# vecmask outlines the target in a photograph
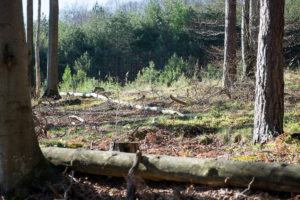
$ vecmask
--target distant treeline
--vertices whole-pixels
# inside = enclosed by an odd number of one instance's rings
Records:
[[[204,1],[186,0],[147,0],[137,3],[131,2],[119,5],[118,9],[113,12],[109,9],[105,9],[97,4],[90,11],[80,7],[60,13],[58,57],[59,63],[59,79],[61,80],[66,67],[69,66],[72,73],[82,70],[86,73],[88,77],[94,77],[97,79],[104,79],[106,76],[115,77],[120,81],[124,80],[126,73],[130,81],[137,76],[139,71],[150,64],[148,62],[153,61],[156,69],[162,69],[174,53],[194,66],[204,67],[208,64],[217,60],[222,60],[222,50],[224,43],[224,1],[220,0],[208,0]],[[48,27],[48,20],[44,16],[41,22],[41,37],[40,41],[41,71],[42,80],[46,78]],[[294,10],[299,10],[300,4],[300,0],[286,0],[287,7],[286,15],[290,21],[298,21],[300,14]],[[240,6],[238,7],[238,23],[241,17]],[[298,52],[300,52],[298,45]]]

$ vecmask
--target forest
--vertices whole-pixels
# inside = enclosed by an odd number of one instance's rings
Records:
[[[224,1],[209,1],[201,3],[192,1],[146,1],[142,3],[129,3],[121,4],[119,9],[112,13],[96,4],[91,11],[80,7],[70,10],[66,10],[60,13],[58,49],[58,76],[64,90],[71,91],[91,92],[97,81],[106,81],[112,79],[123,84],[125,80],[132,81],[148,67],[153,67],[157,73],[164,71],[157,80],[163,83],[176,81],[182,73],[188,78],[192,78],[195,74],[200,77],[200,71],[208,72],[210,76],[221,77],[224,39]],[[298,1],[288,0],[286,8],[286,28],[285,47],[284,51],[287,65],[291,64],[290,69],[298,68],[299,52],[299,37],[298,33],[299,28],[298,15],[299,5]],[[48,42],[48,20],[42,15],[41,26],[40,49],[41,71],[41,78],[43,83],[46,77]],[[238,22],[236,28],[240,35],[241,25],[241,5],[237,5],[237,18]],[[241,36],[237,38],[239,49],[241,46]],[[87,82],[91,86],[85,85],[81,86],[80,82]],[[170,70],[177,71],[172,75],[168,75]],[[63,75],[66,71],[65,77],[68,81],[63,82]],[[70,67],[72,78],[67,74]],[[293,59],[293,63],[288,63]]]
[[[61,9],[58,0],[49,0],[49,15],[41,12],[42,0],[18,0],[0,0],[0,189],[1,199],[65,199],[174,199],[300,199],[300,0],[164,0],[110,1],[110,7],[97,3],[89,8],[79,5]]]

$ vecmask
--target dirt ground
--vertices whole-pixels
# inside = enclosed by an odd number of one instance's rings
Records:
[[[246,118],[253,108],[253,94],[243,90],[244,86],[240,86],[238,97],[230,97],[224,93],[216,93],[219,89],[215,87],[208,87],[202,91],[201,102],[175,95],[189,103],[185,105],[172,101],[169,96],[150,92],[143,93],[139,92],[123,95],[123,100],[143,105],[155,106],[197,116],[197,119],[185,118],[174,115],[163,115],[159,112],[143,110],[93,99],[68,96],[63,97],[60,101],[42,100],[33,103],[36,129],[41,147],[54,146],[72,148],[82,148],[94,150],[109,150],[110,142],[138,142],[140,151],[144,154],[158,154],[176,156],[202,158],[235,159],[242,160],[250,157],[254,159],[244,161],[252,161],[299,163],[299,149],[291,150],[289,145],[283,142],[284,138],[274,141],[278,146],[270,145],[268,151],[277,152],[276,158],[272,153],[265,155],[265,148],[253,150],[250,139],[251,135],[235,134],[236,130],[251,130],[253,122],[251,117]],[[296,194],[276,193],[242,188],[223,188],[185,183],[165,182],[154,182],[141,179],[136,193],[138,199],[277,199],[300,199]],[[126,178],[101,177],[75,173],[71,189],[68,193],[70,199],[126,199]],[[67,182],[52,185],[56,192],[50,191],[33,195],[30,199],[46,199],[61,198],[69,184]],[[300,101],[297,97],[290,95],[287,110],[297,109]],[[227,120],[230,128],[222,128],[228,125],[222,125]],[[188,96],[191,90],[183,89]],[[70,178],[71,170],[64,175]],[[223,115],[229,116],[225,120],[221,119]],[[225,130],[225,134],[221,134],[221,130]],[[228,104],[231,112],[227,112],[228,108]],[[55,192],[61,195],[55,196]],[[300,117],[296,114],[292,116]]]

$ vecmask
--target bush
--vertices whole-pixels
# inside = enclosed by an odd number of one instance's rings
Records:
[[[62,81],[59,85],[60,90],[63,91],[67,92],[75,90],[74,89],[73,78],[72,76],[71,69],[68,64],[67,67],[65,69],[64,73],[62,77]]]
[[[159,73],[160,73],[159,71],[155,69],[155,63],[152,61],[150,61],[149,64],[149,66],[144,68],[137,74],[137,79],[136,77],[135,83],[140,84],[151,84],[149,85],[156,83],[158,81]]]
[[[63,80],[59,85],[60,90],[63,91],[68,92],[72,91],[81,92],[91,92],[97,84],[97,80],[96,82],[95,78],[88,78],[86,72],[80,69],[78,70],[76,74],[72,75],[71,72],[71,70],[69,66],[68,65],[65,69],[64,73],[62,78]]]
[[[164,84],[167,83],[171,84],[172,83],[176,81],[182,76],[184,76],[184,73],[187,72],[188,66],[188,64],[181,58],[183,57],[179,57],[175,54],[173,54],[173,56],[169,59],[167,64],[164,68],[159,77],[159,81]]]
[[[216,80],[221,78],[221,72],[216,66],[212,64],[209,64],[206,66],[207,67],[203,69],[201,73],[201,77],[204,78],[208,79],[212,79]]]

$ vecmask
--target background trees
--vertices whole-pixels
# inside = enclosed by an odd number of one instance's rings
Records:
[[[243,76],[246,77],[252,74],[252,76],[254,75],[253,72],[253,65],[255,65],[251,62],[251,58],[250,39],[249,21],[250,19],[250,0],[243,0],[242,5],[242,16],[241,35],[242,56],[243,68]]]
[[[207,69],[207,65],[214,62],[218,68],[214,70],[220,71],[223,58],[224,36],[224,16],[225,18],[224,2],[220,0],[212,1],[206,1],[201,3],[194,1],[165,0],[167,1],[157,1],[143,2],[135,7],[134,5],[120,5],[120,10],[112,11],[96,4],[90,12],[80,7],[75,7],[68,11],[61,11],[61,18],[59,22],[58,65],[58,77],[60,82],[67,65],[69,65],[72,75],[76,74],[75,67],[75,61],[87,52],[88,58],[90,61],[90,67],[85,76],[103,80],[106,76],[117,77],[119,81],[123,81],[126,73],[130,71],[128,79],[133,80],[141,69],[148,66],[150,61],[153,61],[157,70],[163,69],[174,53],[185,61],[194,63],[198,60],[198,66]],[[299,40],[297,34],[300,27],[296,21],[291,22],[297,15],[297,2],[287,0],[286,2],[289,6],[286,17],[292,25],[290,29],[286,29],[290,38],[285,40],[284,52],[288,64],[295,56],[299,55],[300,49]],[[48,20],[42,15],[41,22],[40,57],[41,59],[41,78],[43,83],[46,77],[46,70],[48,43]],[[237,21],[236,32],[240,34],[241,6],[238,0],[237,5]],[[292,69],[298,66],[297,62],[300,58],[298,56],[292,63]],[[241,45],[240,37],[237,37],[237,51]],[[254,61],[251,66],[255,66]]]
[[[224,57],[223,76],[222,87],[224,88],[228,91],[230,91],[230,88],[233,84],[236,79],[237,68],[236,65],[236,34],[236,0],[226,0],[225,3],[225,39],[224,46],[225,48],[224,53]]]
[[[39,51],[40,51],[39,45],[40,41],[40,30],[41,6],[41,0],[38,0],[38,16],[37,23],[36,34],[35,51],[35,58],[36,76],[36,89],[35,94],[36,98],[39,98],[40,96],[41,78],[40,77],[40,55]]]
[[[60,98],[58,90],[58,18],[59,14],[58,7],[58,0],[53,0],[49,1],[50,6],[49,27],[49,36],[48,45],[47,66],[47,87],[44,96],[47,97]]]
[[[26,23],[27,31],[27,41],[28,59],[28,77],[31,89],[31,94],[34,95],[34,68],[33,49],[33,1],[31,0],[27,0],[27,25]]]

